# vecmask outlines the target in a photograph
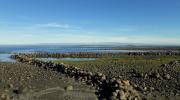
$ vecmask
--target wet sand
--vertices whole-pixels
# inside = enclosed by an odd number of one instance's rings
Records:
[[[19,63],[0,63],[0,100],[97,100],[97,96],[95,94],[96,90],[92,87],[86,85],[85,83],[76,81],[74,79],[68,78],[62,74],[56,72],[49,69],[45,69],[25,64]]]

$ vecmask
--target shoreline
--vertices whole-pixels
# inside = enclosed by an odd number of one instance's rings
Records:
[[[100,100],[103,99],[111,100],[121,98],[125,98],[129,99],[131,98],[139,100],[144,99],[150,100],[153,99],[160,99],[167,100],[179,99],[180,97],[178,94],[180,93],[178,85],[180,83],[177,77],[179,77],[180,73],[176,71],[175,67],[180,65],[180,61],[172,61],[169,63],[163,64],[156,69],[145,72],[142,73],[135,69],[125,69],[119,72],[123,76],[119,77],[115,77],[109,76],[105,73],[100,71],[96,71],[94,72],[88,68],[84,69],[79,67],[66,64],[51,62],[45,62],[34,58],[38,57],[45,55],[22,54],[10,56],[18,62],[14,63],[0,63],[1,66],[6,65],[10,70],[5,69],[2,67],[3,70],[8,72],[9,74],[13,73],[11,66],[15,66],[17,73],[15,70],[15,76],[17,77],[11,78],[7,78],[5,79],[7,82],[12,79],[16,79],[11,82],[19,80],[18,83],[25,81],[21,79],[21,77],[28,78],[32,78],[28,76],[27,70],[32,68],[36,68],[37,72],[30,71],[30,73],[44,73],[39,76],[34,76],[43,81],[46,80],[44,83],[60,81],[62,83],[62,79],[68,78],[64,80],[71,80],[69,79],[75,80],[70,82],[72,84],[80,85],[83,83],[85,87],[90,87],[94,90],[93,94],[95,98]],[[106,55],[101,54],[97,55],[96,53],[77,53],[73,54],[51,54],[45,56],[50,57],[48,56],[57,57],[71,56],[74,57],[78,56],[79,58],[84,57],[94,57],[101,58],[109,56],[119,56],[126,55],[126,57],[130,57],[153,56],[177,56],[178,53],[164,53],[160,54],[156,53],[125,53],[112,54],[110,53]],[[63,84],[60,84],[54,87],[47,88],[41,91],[49,90],[49,89],[53,91],[54,89],[63,92],[66,87],[63,86]],[[62,76],[60,80],[57,77],[51,80],[53,75]],[[8,85],[5,87],[14,87],[14,83],[13,85],[5,83],[3,83]],[[13,95],[16,94],[12,88],[9,88]],[[2,70],[2,77],[8,76]],[[20,85],[27,84],[32,84],[31,82],[26,84],[26,82]],[[32,82],[36,81],[36,78],[31,80]],[[33,85],[38,86],[38,82]],[[47,74],[50,77],[43,76]],[[45,85],[41,87],[47,87],[45,83]],[[25,73],[20,73],[25,71],[26,69]],[[54,83],[49,85],[49,86],[53,85]],[[87,94],[86,97],[90,97]],[[19,79],[15,78],[20,77]],[[23,67],[28,66],[30,67]],[[4,96],[4,94],[1,95]],[[67,99],[70,100],[72,99]]]
[[[131,80],[131,82],[134,78],[134,81],[147,82],[145,83],[150,82],[150,84],[154,84],[154,82],[160,82],[157,84],[159,85],[162,90],[165,85],[162,84],[162,83],[168,83],[169,87],[172,83],[177,82],[174,79],[170,81],[164,78],[167,78],[160,75],[165,75],[162,73],[160,73],[165,71],[166,75],[168,72],[171,76],[172,77],[176,77],[172,75],[173,71],[173,68],[172,71],[171,69],[172,73],[170,73],[166,70],[170,70],[168,68],[168,66],[174,66],[174,63],[179,65],[179,61],[175,61],[175,62],[171,62],[164,66],[163,64],[162,67],[164,69],[156,70],[152,71],[147,74],[146,73],[146,78],[144,78],[144,74],[142,77],[141,74],[135,71],[136,72],[132,72],[133,75],[134,73],[136,77],[132,77],[128,80],[120,80],[113,78],[108,79],[107,76],[101,73],[97,72],[96,71],[94,75],[93,72],[90,77],[92,78],[90,79],[92,83],[90,83],[98,89],[101,94],[100,93],[100,98],[105,98],[101,96],[107,96],[106,99],[115,98],[119,95],[114,95],[115,91],[121,91],[121,89],[114,87],[114,84],[125,84],[131,87],[132,87],[130,91],[136,91],[136,94],[139,94],[134,97],[142,96],[141,97],[141,99],[149,98],[153,99],[154,98],[160,98],[166,100],[167,99],[167,95],[169,95],[168,97],[172,98],[177,97],[175,98],[180,98],[177,94],[178,93],[172,94],[170,95],[165,92],[161,92],[166,94],[161,94],[160,90],[158,90],[159,87],[149,87],[152,85],[148,86],[138,85],[130,82],[129,80]],[[71,66],[49,62],[45,62],[36,60],[34,60],[28,56],[22,55],[16,55],[14,58],[17,60],[21,62],[30,64],[35,65],[40,67],[44,66],[44,68],[50,68],[54,70],[58,71],[71,77],[75,76],[75,79],[77,76],[79,81],[79,78],[83,80],[80,81],[86,81],[87,84],[89,81],[90,80],[86,80],[86,75],[90,75],[88,74],[89,72],[87,71],[86,73],[86,70],[82,70],[78,68]],[[156,76],[157,74],[161,76],[159,77]],[[152,81],[148,81],[152,79],[154,80]],[[161,88],[161,83],[163,87]],[[150,95],[146,96],[148,95],[146,94],[152,94]],[[134,96],[132,95],[131,95],[129,96]],[[140,98],[138,99],[139,100],[140,100]],[[101,87],[102,86],[104,87]],[[110,92],[107,92],[108,91]]]

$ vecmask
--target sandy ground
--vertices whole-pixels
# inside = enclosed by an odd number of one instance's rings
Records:
[[[70,78],[68,78],[61,74],[51,70],[47,70],[33,66],[28,65],[20,63],[0,63],[0,100],[97,100],[97,95],[96,97],[95,92],[96,90],[92,87],[88,86],[84,83],[76,81]]]

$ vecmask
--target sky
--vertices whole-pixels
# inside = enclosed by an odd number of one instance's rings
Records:
[[[86,43],[92,44],[108,42],[127,43],[159,44],[166,45],[180,45],[180,0],[0,0],[0,44],[28,44],[51,43]]]

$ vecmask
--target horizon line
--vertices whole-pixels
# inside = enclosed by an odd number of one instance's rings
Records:
[[[105,45],[110,46],[123,46],[121,45],[128,46],[130,45],[135,46],[180,46],[180,44],[160,44],[146,43],[127,43],[113,42],[99,42],[95,43],[33,43],[19,44],[21,43],[13,44],[0,44],[0,46],[9,46],[13,45],[11,46],[20,45],[18,46],[22,45],[24,46],[37,45],[103,45],[107,46]]]

